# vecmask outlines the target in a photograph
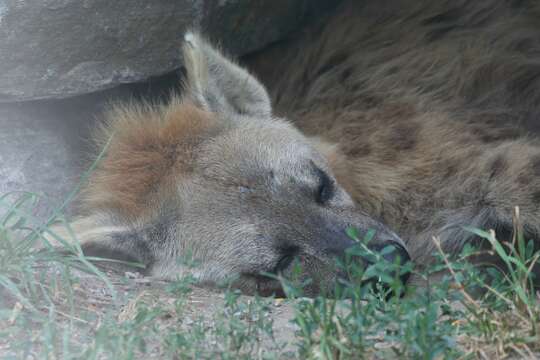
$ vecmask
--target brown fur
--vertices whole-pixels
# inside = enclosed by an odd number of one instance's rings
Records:
[[[211,113],[199,109],[190,103],[178,100],[167,107],[155,109],[138,106],[124,107],[115,107],[108,115],[109,120],[96,131],[94,138],[99,148],[103,148],[111,138],[107,153],[97,170],[93,173],[85,192],[85,206],[92,210],[108,210],[117,211],[122,216],[133,218],[144,216],[148,202],[152,202],[152,196],[159,198],[169,196],[179,176],[187,176],[192,170],[194,153],[202,139],[208,137],[220,127]]]

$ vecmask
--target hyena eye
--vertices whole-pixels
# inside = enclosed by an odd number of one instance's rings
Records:
[[[335,185],[333,181],[328,174],[319,168],[316,168],[316,172],[318,180],[318,185],[315,196],[316,203],[323,205],[327,203],[334,195],[335,191]]]

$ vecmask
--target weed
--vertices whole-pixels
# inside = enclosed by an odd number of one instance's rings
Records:
[[[296,279],[280,279],[288,299],[283,301],[282,309],[291,309],[294,333],[289,330],[287,343],[283,342],[282,328],[276,328],[277,313],[274,298],[245,297],[233,289],[220,293],[205,292],[200,298],[196,280],[189,272],[175,281],[166,282],[139,278],[131,279],[102,271],[84,256],[79,247],[63,239],[73,255],[62,255],[47,246],[41,234],[52,233],[49,220],[44,224],[33,217],[32,211],[40,197],[30,193],[11,193],[0,197],[0,205],[5,210],[0,216],[0,355],[13,358],[53,358],[128,359],[153,357],[191,359],[268,359],[285,358],[338,359],[386,358],[433,359],[448,358],[502,358],[511,355],[533,358],[540,351],[539,330],[540,309],[533,269],[540,256],[532,241],[525,238],[520,226],[518,209],[514,215],[515,235],[511,242],[499,241],[492,230],[468,229],[489,245],[488,253],[498,260],[498,265],[474,266],[468,261],[481,251],[468,245],[459,256],[450,259],[439,246],[438,262],[417,276],[427,278],[444,270],[448,275],[424,288],[410,289],[401,283],[401,274],[413,271],[412,264],[390,263],[383,257],[391,248],[373,254],[366,245],[374,234],[368,231],[360,241],[358,232],[351,229],[348,234],[358,242],[339,265],[348,278],[337,283],[329,297],[302,298],[302,284]],[[183,265],[196,268],[197,260],[188,258]],[[44,242],[46,249],[35,251],[36,242]],[[55,212],[56,219],[62,220],[61,212]]]

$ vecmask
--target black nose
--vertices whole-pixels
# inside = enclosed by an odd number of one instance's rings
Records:
[[[405,271],[402,266],[411,260],[410,255],[403,245],[393,240],[383,241],[380,240],[366,245],[356,243],[355,245],[350,247],[346,252],[345,261],[341,263],[346,268],[339,271],[338,276],[344,280],[355,282],[360,280],[362,284],[373,283],[378,283],[385,278],[382,274],[386,274],[386,278],[395,279],[398,274],[402,284],[406,284],[411,274]],[[370,265],[375,265],[376,274],[366,272]],[[383,281],[381,285],[383,289],[388,290],[388,283]],[[361,279],[355,277],[361,275]],[[352,280],[351,276],[356,278]]]
[[[395,263],[404,264],[410,260],[410,256],[404,246],[399,243],[391,241],[381,243],[373,244],[369,244],[367,248],[375,253],[381,254],[382,258],[391,263]],[[390,247],[389,251],[383,252],[386,248]]]
[[[411,260],[408,252],[399,237],[390,231],[383,229],[376,231],[371,235],[365,234],[365,236],[351,236],[347,231],[339,230],[330,231],[323,239],[326,239],[324,245],[327,254],[333,255],[338,261],[337,274],[338,279],[344,280],[345,283],[380,283],[384,289],[389,280],[394,281],[398,276],[402,284],[406,284],[410,276],[410,272],[405,272],[402,266]],[[368,273],[365,272],[370,268],[370,265],[374,265]]]
[[[376,254],[380,254],[380,257],[390,264],[403,265],[410,261],[411,259],[409,254],[405,247],[399,243],[392,241],[384,243],[379,243],[368,246],[368,249],[372,251],[376,255],[367,260],[368,264],[373,264],[374,259],[377,259]],[[405,272],[400,274],[400,279],[403,284],[406,284],[410,276],[410,272]],[[396,275],[394,274],[390,274],[391,276]]]

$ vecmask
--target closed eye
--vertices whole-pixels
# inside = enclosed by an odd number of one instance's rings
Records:
[[[318,185],[315,194],[315,199],[317,203],[321,205],[325,205],[329,200],[331,200],[335,193],[335,184],[328,174],[321,169],[315,166],[315,171],[318,181]]]

